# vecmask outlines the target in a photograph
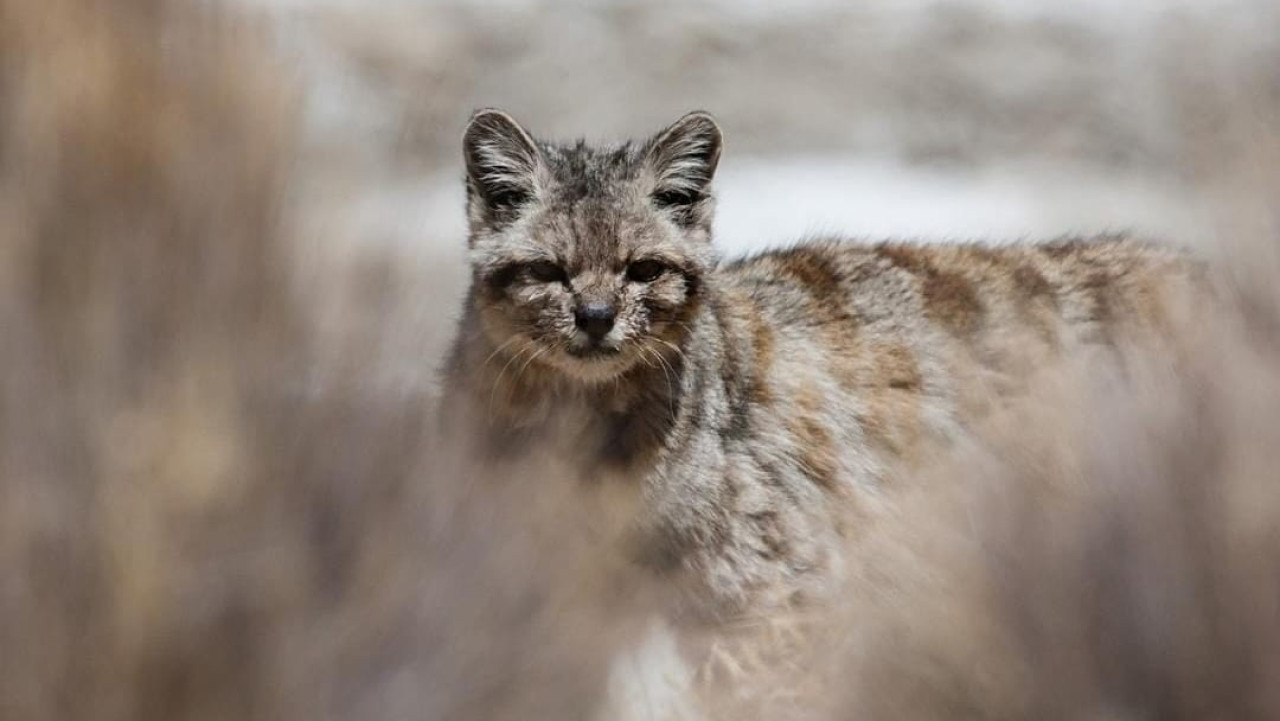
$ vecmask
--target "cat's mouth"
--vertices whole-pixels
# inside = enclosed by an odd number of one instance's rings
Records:
[[[566,350],[567,354],[576,359],[581,360],[595,360],[616,359],[621,353],[620,348],[597,344],[580,347],[571,347]]]
[[[594,383],[605,382],[617,377],[631,367],[634,360],[631,353],[626,352],[622,346],[595,343],[563,348],[558,361],[553,360],[553,365],[558,366],[561,371],[581,382]]]

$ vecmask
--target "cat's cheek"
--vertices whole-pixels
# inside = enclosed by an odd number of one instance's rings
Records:
[[[556,290],[545,284],[525,285],[515,290],[511,297],[514,304],[526,312],[536,315],[559,315],[566,312],[568,301],[567,295],[561,290]]]
[[[654,284],[645,303],[658,314],[676,312],[687,300],[683,278],[673,277]]]

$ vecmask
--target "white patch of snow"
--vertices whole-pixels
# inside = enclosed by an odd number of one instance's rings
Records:
[[[854,157],[796,158],[727,158],[716,177],[718,199],[716,241],[727,254],[738,254],[825,234],[872,238],[894,237],[938,241],[977,239],[1005,241],[1124,230],[1193,244],[1210,233],[1200,208],[1183,189],[1148,179],[1105,174],[1095,169],[1027,165],[971,170],[943,170]],[[402,253],[458,257],[465,242],[465,220],[460,170],[413,181],[388,182],[353,199],[347,235]]]
[[[806,236],[833,234],[873,238],[892,237],[940,241],[982,238],[999,241],[1124,230],[1191,243],[1208,230],[1196,208],[1179,188],[1140,178],[1107,175],[1095,169],[1025,165],[977,169],[945,170],[849,157],[727,160],[717,179],[719,201],[717,239],[723,249],[734,254],[791,242]]]

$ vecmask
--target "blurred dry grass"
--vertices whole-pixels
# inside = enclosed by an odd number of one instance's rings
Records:
[[[624,632],[625,583],[598,594],[601,560],[574,532],[575,499],[556,492],[554,480],[474,497],[472,474],[432,448],[430,401],[419,393],[370,392],[350,364],[351,348],[326,355],[297,292],[287,204],[297,118],[286,75],[255,51],[254,29],[215,9],[169,2],[7,1],[0,5],[0,248],[0,314],[5,332],[0,365],[0,716],[17,719],[434,718],[575,717],[599,695],[605,650]],[[552,502],[563,529],[533,529],[525,515]],[[315,368],[339,368],[317,384]]]
[[[149,0],[0,0],[0,404],[0,717],[20,719],[584,718],[602,702],[611,658],[644,629],[652,589],[630,575],[600,540],[595,499],[566,484],[551,458],[521,469],[519,484],[481,476],[435,443],[431,399],[421,386],[384,387],[367,379],[371,355],[407,353],[399,338],[414,321],[397,310],[421,302],[440,323],[443,290],[371,252],[364,264],[330,267],[318,292],[298,234],[309,228],[290,195],[309,168],[291,73],[264,51],[259,29],[216,6]],[[848,606],[814,618],[778,619],[764,633],[717,641],[733,683],[708,665],[708,713],[725,718],[857,718],[1274,717],[1280,700],[1267,684],[1280,660],[1280,517],[1275,470],[1280,460],[1280,300],[1277,296],[1276,99],[1272,75],[1241,76],[1238,62],[1169,65],[1200,109],[1196,87],[1213,87],[1215,113],[1177,112],[1173,159],[1220,208],[1232,308],[1192,316],[1176,354],[1134,357],[1130,380],[1067,373],[983,435],[983,443],[938,460],[938,469],[904,481],[887,516],[871,530]],[[450,138],[458,101],[443,92],[414,126]],[[698,25],[712,49],[753,39],[708,22]],[[349,314],[329,325],[314,300],[331,292]],[[1000,108],[957,89],[957,102]]]
[[[994,446],[951,465],[935,482],[965,478],[966,490],[912,498],[903,508],[915,531],[887,531],[911,550],[890,542],[869,562],[900,583],[865,606],[849,646],[854,662],[846,670],[853,683],[847,694],[851,718],[1274,718],[1280,701],[1270,681],[1280,662],[1280,610],[1276,602],[1280,548],[1275,468],[1277,390],[1274,351],[1253,354],[1235,340],[1225,356],[1200,352],[1178,378],[1154,362],[1143,370],[1146,387],[1131,393],[1092,381],[1071,381],[1013,424],[997,431]],[[1052,428],[1053,435],[1025,431]]]

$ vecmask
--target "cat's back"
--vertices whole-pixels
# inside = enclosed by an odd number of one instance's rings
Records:
[[[1120,236],[1105,236],[1037,244],[1013,244],[880,242],[872,244],[836,239],[819,240],[765,252],[729,263],[721,271],[721,277],[738,297],[745,297],[776,321],[810,327],[843,321],[865,326],[891,318],[904,322],[926,322],[956,338],[966,339],[1027,324],[1038,326],[1055,317],[1071,323],[1157,320],[1161,296],[1172,281],[1195,275],[1196,263],[1182,250]]]
[[[922,436],[951,435],[1000,396],[1019,389],[1036,370],[1080,347],[1113,347],[1128,335],[1163,328],[1175,293],[1196,275],[1196,263],[1180,250],[1117,236],[1030,245],[875,243],[821,240],[766,252],[726,264],[718,271],[731,328],[757,404],[754,415],[807,419],[808,436],[845,436],[856,426],[864,446],[901,454],[919,445]]]

